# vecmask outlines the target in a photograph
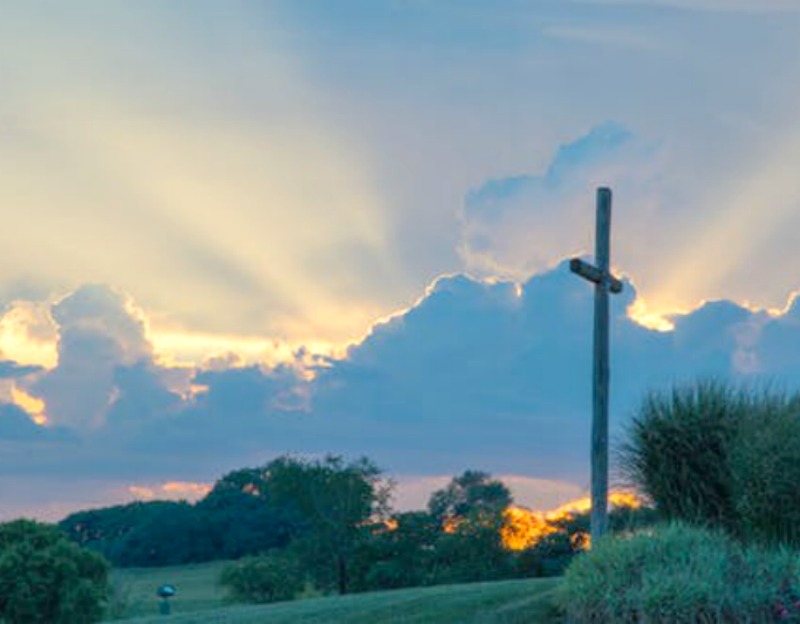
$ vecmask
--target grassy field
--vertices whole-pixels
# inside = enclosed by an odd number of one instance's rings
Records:
[[[378,624],[382,623],[417,624],[520,624],[557,622],[551,600],[558,579],[536,579],[422,588],[307,599],[261,606],[226,606],[216,581],[222,563],[170,568],[118,570],[113,575],[120,595],[125,599],[126,607],[122,613],[129,624],[162,624],[167,621],[177,624],[255,624],[265,622],[272,624]],[[158,600],[155,595],[155,588],[162,583],[175,584],[179,592],[172,602],[172,616],[167,619],[158,615]]]
[[[176,597],[171,600],[172,613],[176,614],[217,608],[225,605],[223,590],[216,584],[224,561],[175,567],[131,569],[116,569],[112,572],[111,581],[114,596],[120,604],[119,609],[123,617],[132,617],[158,614],[158,599],[155,592],[158,586],[167,583],[175,585],[178,590]]]

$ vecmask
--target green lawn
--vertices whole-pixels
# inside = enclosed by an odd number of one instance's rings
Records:
[[[156,595],[156,589],[161,585],[167,583],[175,585],[178,591],[176,597],[171,600],[172,613],[176,614],[222,607],[225,603],[223,599],[225,593],[217,586],[217,580],[225,561],[200,564],[159,568],[138,568],[116,569],[112,572],[111,581],[114,594],[120,598],[124,606],[121,613],[125,617],[132,617],[158,614],[158,604],[160,600]]]
[[[168,621],[177,624],[255,624],[265,622],[272,624],[375,624],[396,622],[402,624],[517,624],[558,622],[550,600],[559,579],[536,579],[420,588],[307,599],[261,606],[225,606],[222,594],[216,585],[221,563],[170,568],[119,570],[114,573],[115,581],[128,602],[124,614],[130,624],[163,624]],[[155,589],[161,583],[173,583],[179,592],[172,602],[172,617],[159,616]]]

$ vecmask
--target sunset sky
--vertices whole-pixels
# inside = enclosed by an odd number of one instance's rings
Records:
[[[800,389],[800,261],[800,3],[794,0],[362,0],[312,1],[0,0],[0,363],[0,521],[23,514],[54,520],[77,508],[155,497],[198,497],[221,473],[287,452],[368,454],[400,481],[399,504],[416,505],[446,477],[471,467],[505,476],[523,503],[546,508],[575,497],[588,483],[591,289],[562,262],[592,250],[594,194],[600,184],[614,188],[612,264],[628,287],[614,302],[612,417],[617,440],[644,390],[705,374],[763,379]]]

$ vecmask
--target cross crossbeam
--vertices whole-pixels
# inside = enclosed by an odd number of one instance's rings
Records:
[[[620,293],[623,289],[623,283],[610,273],[610,230],[612,194],[609,188],[598,188],[597,195],[595,266],[577,258],[570,260],[570,271],[595,284],[593,388],[593,406],[591,460],[591,536],[593,544],[607,532],[608,522],[608,428],[609,370],[609,302],[608,293]]]
[[[570,260],[570,270],[575,273],[596,284],[599,284],[605,281],[609,291],[615,294],[622,292],[623,288],[623,283],[615,277],[607,273],[604,274],[600,269],[578,258],[574,258]]]

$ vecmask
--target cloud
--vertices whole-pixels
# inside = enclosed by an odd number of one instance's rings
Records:
[[[113,371],[113,399],[106,412],[105,419],[112,424],[120,424],[131,423],[138,427],[148,420],[156,417],[161,418],[178,412],[182,406],[182,397],[177,393],[166,388],[164,376],[151,362],[141,360],[129,366],[116,366]]]
[[[312,410],[329,448],[352,453],[366,448],[400,472],[412,466],[424,473],[456,472],[474,466],[500,473],[527,474],[550,480],[586,484],[591,401],[591,365],[592,289],[562,264],[519,285],[512,282],[480,281],[463,276],[441,277],[415,307],[375,328],[363,343],[352,348],[346,359],[329,361],[312,386]],[[800,354],[796,305],[781,317],[751,310],[727,301],[710,302],[693,312],[673,317],[674,331],[658,332],[638,324],[625,314],[637,295],[629,281],[622,296],[612,297],[612,434],[617,441],[646,391],[701,377],[776,381],[788,388],[800,388]]]
[[[115,387],[115,372],[118,367],[150,359],[152,351],[143,322],[124,295],[106,286],[98,285],[87,285],[81,287],[52,306],[51,314],[58,331],[58,366],[44,374],[32,387],[33,393],[46,401],[48,414],[55,424],[81,428],[102,426],[112,401]]]
[[[48,292],[38,296],[29,293],[26,299],[14,299],[7,305],[0,319],[0,343],[4,357],[24,364],[51,367],[55,365],[57,357],[56,349],[57,337],[56,327],[50,314],[50,306],[48,302]]]
[[[201,498],[210,492],[213,484],[207,483],[200,483],[171,481],[169,482],[147,485],[132,485],[128,487],[128,491],[138,500],[183,500],[194,501]]]
[[[590,251],[592,240],[588,235],[593,229],[592,201],[597,186],[612,186],[619,195],[636,203],[636,212],[626,215],[622,227],[626,235],[652,216],[657,178],[658,149],[645,143],[620,124],[607,122],[592,129],[588,134],[559,148],[547,170],[541,175],[523,175],[492,180],[468,194],[462,211],[460,252],[467,268],[483,275],[512,277],[518,279],[549,267],[565,256]],[[622,250],[615,249],[613,257],[628,258],[632,241],[630,236],[618,235],[614,238],[623,246]]]
[[[31,366],[21,365],[14,361],[10,360],[0,360],[0,379],[13,379],[23,377],[25,377],[43,370],[41,366]]]
[[[347,357],[319,371],[312,393],[312,411],[338,427],[326,427],[326,440],[352,453],[368,439],[391,466],[439,472],[479,466],[495,472],[527,472],[548,478],[580,477],[586,445],[582,433],[585,423],[589,376],[575,373],[589,368],[590,320],[590,290],[562,267],[520,285],[510,282],[482,282],[462,276],[441,278],[412,310],[375,328],[362,344],[352,348]],[[617,323],[626,323],[623,306],[618,302],[614,313]]]
[[[296,339],[298,331],[324,338],[349,339],[362,329],[373,312],[383,310],[392,298],[373,286],[403,281],[402,273],[390,260],[383,196],[371,175],[368,156],[334,119],[329,119],[324,96],[283,31],[280,7],[233,5],[222,11],[212,2],[195,2],[191,14],[151,1],[128,6],[76,6],[65,12],[57,2],[46,1],[36,9],[22,5],[6,10],[0,29],[6,61],[0,71],[6,94],[0,104],[0,197],[26,218],[0,234],[0,245],[7,261],[0,269],[0,289],[15,286],[23,266],[30,280],[64,288],[87,281],[114,283],[160,314],[166,330],[190,327],[196,332],[265,333]],[[60,21],[60,28],[41,18],[43,6]]]
[[[15,405],[2,403],[0,406],[0,441],[27,441],[41,439],[46,433],[44,429],[33,422],[28,414],[21,408]]]
[[[165,482],[209,482],[235,467],[260,464],[282,453],[367,455],[408,484],[400,498],[418,502],[440,479],[472,467],[511,477],[523,501],[535,506],[552,506],[535,501],[571,497],[588,483],[588,440],[590,431],[592,288],[561,264],[523,282],[484,280],[457,274],[438,278],[415,305],[377,325],[341,358],[313,358],[298,352],[296,362],[273,367],[246,365],[234,357],[212,361],[206,369],[167,368],[153,360],[141,312],[126,298],[108,287],[83,287],[56,304],[53,314],[59,328],[59,365],[53,370],[35,373],[32,393],[45,397],[52,424],[38,428],[22,409],[8,404],[0,409],[0,474],[38,483],[49,477],[103,485],[104,500],[117,502],[131,496],[130,485],[156,490]],[[788,389],[800,388],[800,307],[795,300],[780,316],[724,301],[709,302],[697,310],[673,317],[674,331],[658,332],[639,325],[625,313],[638,296],[628,281],[622,294],[612,298],[612,439],[617,440],[645,391],[702,376],[773,381]],[[76,502],[87,502],[91,487],[74,489]],[[32,498],[16,501],[14,509],[33,509]],[[92,409],[93,419],[76,416]]]
[[[674,141],[658,143],[617,123],[607,122],[559,148],[541,175],[525,174],[491,180],[469,193],[461,210],[460,253],[467,270],[482,277],[499,276],[517,280],[555,265],[561,258],[593,252],[595,188],[609,185],[614,193],[614,215],[612,221],[612,265],[635,281],[640,297],[638,312],[660,322],[670,314],[694,309],[707,300],[746,301],[759,308],[782,308],[787,293],[796,287],[791,273],[774,269],[796,260],[797,246],[790,243],[791,234],[800,226],[797,209],[800,184],[790,165],[800,151],[800,134],[789,130],[760,148],[761,158],[721,184],[696,185],[689,181],[702,178],[685,171]]]

